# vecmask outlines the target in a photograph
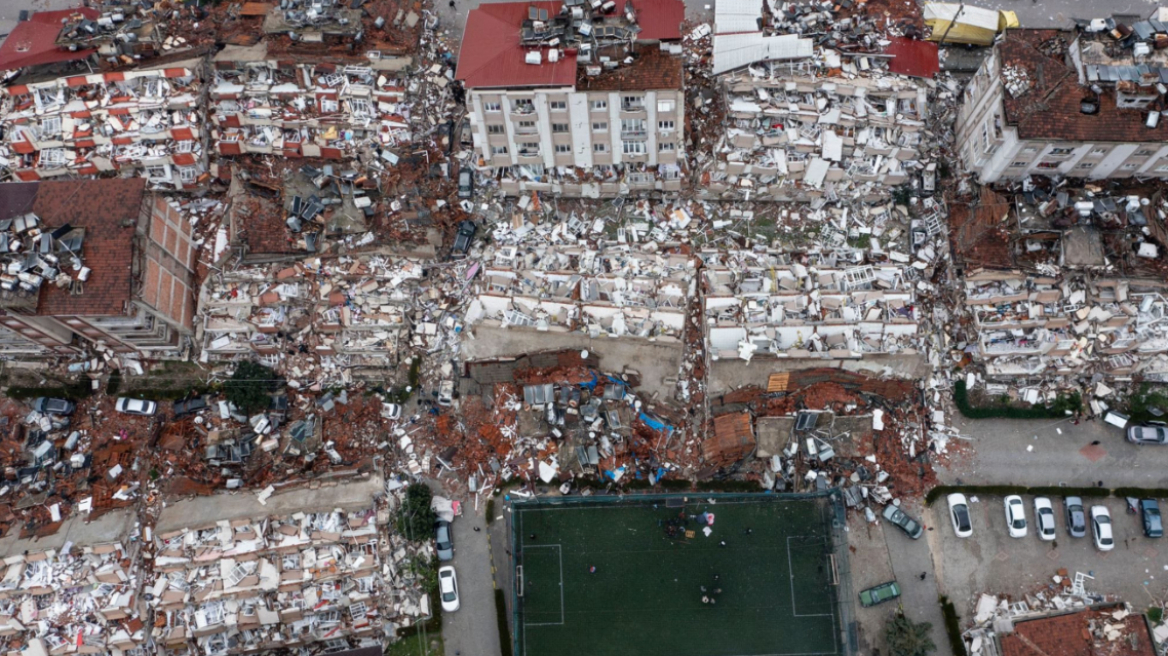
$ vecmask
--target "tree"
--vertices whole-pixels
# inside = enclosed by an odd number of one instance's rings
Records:
[[[422,483],[414,483],[407,487],[405,496],[397,515],[396,524],[398,532],[409,539],[416,541],[425,541],[430,539],[434,525],[437,520],[437,514],[431,506],[432,493],[428,486]]]
[[[277,387],[277,378],[274,371],[270,368],[252,361],[245,361],[238,364],[233,375],[227,383],[225,390],[227,400],[247,415],[267,409],[271,402],[270,393]]]
[[[931,623],[925,622],[915,623],[901,613],[897,613],[886,622],[885,629],[885,638],[892,656],[925,656],[930,652],[936,651],[936,647],[929,634],[931,630]]]

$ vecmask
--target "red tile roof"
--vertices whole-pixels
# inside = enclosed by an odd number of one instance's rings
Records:
[[[520,46],[520,30],[530,7],[546,9],[552,17],[561,11],[562,1],[546,2],[508,2],[483,4],[468,13],[456,75],[468,89],[481,88],[571,86],[577,78],[577,60],[575,52],[565,52],[556,63],[548,63],[546,48],[541,53],[543,64],[526,64],[525,56],[531,49]],[[678,40],[685,10],[683,0],[631,0],[637,21],[642,30],[637,36],[638,40]],[[624,12],[624,0],[617,0],[616,12]],[[680,83],[666,88],[680,88]],[[650,86],[642,88],[663,88]]]
[[[683,80],[683,64],[681,58],[661,51],[654,45],[641,47],[635,60],[631,63],[622,65],[595,76],[586,75],[584,69],[580,69],[576,84],[577,90],[603,91],[669,89],[681,89]]]
[[[468,89],[490,87],[570,86],[575,82],[577,62],[575,53],[565,54],[557,63],[548,63],[546,48],[542,53],[542,63],[538,65],[525,63],[525,56],[530,50],[520,46],[520,28],[528,13],[528,7],[546,9],[553,16],[559,13],[562,2],[512,2],[484,4],[469,12],[460,51],[456,79],[462,80]]]
[[[69,224],[76,228],[86,228],[82,249],[82,263],[92,271],[80,295],[71,295],[68,289],[47,283],[42,286],[36,313],[43,316],[105,316],[122,314],[132,294],[131,265],[135,227],[142,208],[146,182],[144,178],[23,183],[0,184],[0,220],[32,211],[46,227],[54,228]]]
[[[63,19],[80,14],[94,21],[101,15],[97,10],[89,8],[79,8],[64,10],[33,13],[29,20],[17,24],[0,47],[0,70],[13,70],[32,66],[84,59],[94,52],[94,49],[82,49],[72,52],[57,45],[56,41],[61,31]]]
[[[1153,130],[1145,127],[1145,114],[1139,109],[1120,109],[1116,106],[1114,89],[1105,89],[1099,98],[1099,111],[1093,115],[1080,112],[1081,101],[1091,94],[1088,88],[1079,85],[1076,71],[1067,61],[1043,53],[1052,51],[1043,46],[1066,36],[1058,30],[1028,29],[1007,30],[1004,40],[998,44],[1000,66],[1023,71],[1030,82],[1030,88],[1016,97],[1005,94],[1004,110],[1007,123],[1015,126],[1021,139],[1046,139],[1063,141],[1148,143],[1168,141],[1168,122],[1162,121]]]
[[[902,75],[925,78],[933,78],[939,71],[939,63],[938,44],[933,42],[915,40],[902,37],[888,37],[891,42],[884,50],[884,54],[895,57],[888,63],[890,72]]]
[[[638,40],[676,40],[681,38],[681,25],[685,17],[685,6],[683,0],[632,0],[638,25],[642,28],[642,32],[637,35]]]
[[[1053,617],[1017,622],[1012,633],[1001,637],[1002,656],[1101,656],[1155,656],[1152,641],[1141,614],[1129,614],[1124,620],[1116,621],[1111,616],[1111,611],[1103,612],[1082,611]],[[1110,642],[1092,637],[1089,628],[1089,619],[1102,620],[1109,624],[1123,624],[1124,638],[1134,634],[1137,638],[1135,648],[1125,639]]]

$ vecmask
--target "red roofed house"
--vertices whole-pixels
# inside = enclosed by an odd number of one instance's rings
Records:
[[[636,191],[676,191],[680,189],[680,159],[684,144],[684,92],[679,40],[685,5],[679,0],[559,0],[552,2],[512,2],[484,4],[468,13],[456,76],[465,85],[475,147],[483,163],[510,194],[546,191],[572,196],[613,196]],[[577,175],[561,175],[563,168],[576,167]]]
[[[1168,33],[1162,21],[1168,20],[1168,10],[1159,9],[1152,19],[1119,26],[1131,36],[1121,42],[1104,32],[1016,29],[1007,30],[966,87],[957,123],[957,145],[966,169],[977,174],[982,183],[1021,179],[1033,174],[1093,179],[1168,177],[1168,122],[1161,114],[1168,109],[1168,50],[1157,49]]]
[[[178,353],[192,329],[195,310],[194,273],[196,252],[188,223],[165,197],[145,193],[146,181],[140,178],[0,184],[0,313],[0,357],[76,353],[83,344],[103,346],[111,351],[161,357]]]

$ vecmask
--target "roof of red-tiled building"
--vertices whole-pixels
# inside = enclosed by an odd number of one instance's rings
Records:
[[[570,86],[577,80],[577,56],[573,50],[565,49],[556,63],[549,62],[547,48],[540,49],[541,64],[526,64],[526,55],[536,49],[522,47],[520,40],[520,31],[530,7],[546,10],[551,17],[559,14],[563,5],[560,1],[547,2],[510,2],[483,4],[468,13],[456,75],[469,88],[541,87]],[[679,0],[631,0],[640,30],[637,40],[675,40],[680,38],[680,26],[684,16],[684,3]],[[617,0],[615,12],[624,12],[625,0]],[[680,75],[680,62],[677,67]]]
[[[33,66],[84,59],[94,52],[93,48],[70,51],[57,45],[56,41],[62,29],[62,21],[72,16],[80,14],[91,20],[95,20],[100,16],[100,12],[91,8],[79,8],[55,11],[38,12],[31,15],[29,20],[18,23],[0,46],[0,70],[13,70]]]
[[[669,89],[681,89],[683,78],[683,66],[680,58],[661,51],[655,46],[645,46],[640,49],[634,61],[589,77],[582,68],[578,73],[576,85],[577,90],[602,91]]]
[[[122,314],[132,294],[132,275],[131,266],[135,228],[142,205],[146,182],[144,178],[12,183],[0,185],[0,220],[31,212],[35,213],[44,227],[53,228],[69,225],[85,230],[81,256],[83,265],[92,270],[81,294],[73,295],[68,288],[60,288],[49,282],[42,285],[36,313],[43,316],[97,316]]]
[[[1065,37],[1065,33],[1051,29],[1009,29],[998,46],[999,67],[1012,69],[1014,75],[1025,75],[1030,87],[1015,98],[1007,91],[1003,97],[1006,123],[1016,126],[1020,139],[1046,139],[1075,142],[1160,142],[1168,140],[1168,122],[1161,121],[1157,128],[1146,128],[1144,113],[1138,109],[1121,109],[1116,106],[1114,89],[1104,89],[1098,98],[1099,110],[1093,114],[1081,113],[1081,101],[1092,95],[1089,89],[1080,85],[1077,73],[1069,62],[1044,53],[1042,44]]]
[[[1098,656],[1105,653],[1109,656],[1154,656],[1155,651],[1152,647],[1151,638],[1140,614],[1130,614],[1122,620],[1115,620],[1106,612],[1083,611],[1063,615],[1019,622],[1014,625],[1014,633],[1001,636],[1002,656]],[[1134,633],[1138,638],[1134,647],[1126,639],[1114,641],[1097,640],[1091,635],[1089,622],[1092,618],[1114,624],[1122,624],[1124,633]],[[1105,649],[1098,649],[1096,642],[1104,642]]]

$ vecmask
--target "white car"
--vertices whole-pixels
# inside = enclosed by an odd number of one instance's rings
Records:
[[[1111,520],[1109,511],[1105,506],[1097,505],[1091,507],[1090,513],[1092,522],[1092,529],[1094,541],[1097,548],[1101,551],[1111,551],[1114,547],[1114,541]]]
[[[1056,537],[1056,521],[1052,503],[1050,499],[1046,497],[1036,497],[1034,500],[1034,506],[1036,529],[1038,536],[1045,541],[1053,541]]]
[[[115,408],[118,412],[135,415],[146,416],[152,416],[156,414],[159,406],[153,401],[136,399],[124,397],[119,397],[116,401]]]
[[[1025,516],[1024,505],[1020,496],[1016,495],[1011,495],[1006,497],[1004,501],[1006,521],[1008,526],[1010,536],[1014,538],[1021,538],[1027,536],[1027,521]]]
[[[400,418],[402,414],[402,406],[395,403],[382,403],[382,410],[381,414],[383,418],[390,420],[396,420]]]
[[[968,504],[965,495],[958,493],[949,494],[947,499],[952,523],[956,536],[960,538],[966,538],[972,536],[972,522]]]
[[[447,612],[454,612],[460,609],[460,605],[455,571],[452,566],[444,566],[438,570],[440,596],[442,609]]]

